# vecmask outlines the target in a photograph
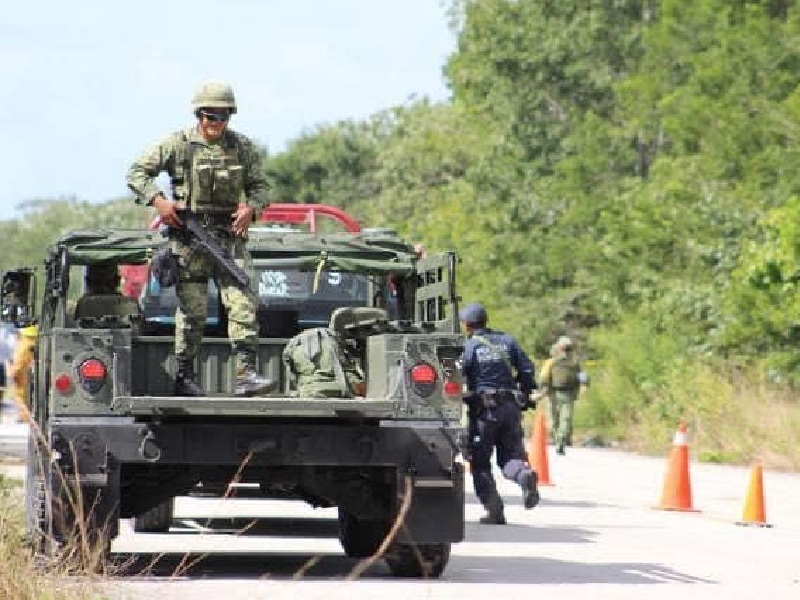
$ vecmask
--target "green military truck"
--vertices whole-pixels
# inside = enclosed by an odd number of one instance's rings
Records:
[[[464,538],[464,476],[458,453],[462,407],[462,381],[459,360],[464,342],[458,327],[454,253],[422,257],[390,231],[321,234],[270,228],[252,228],[249,240],[255,275],[252,285],[259,298],[259,372],[280,382],[279,390],[267,396],[243,398],[232,395],[235,376],[224,311],[213,283],[209,284],[209,314],[197,368],[205,397],[173,397],[175,366],[173,352],[174,289],[159,289],[152,279],[137,303],[124,296],[103,297],[80,316],[72,313],[84,269],[92,264],[145,265],[166,241],[157,231],[112,229],[70,232],[50,246],[44,268],[44,292],[37,315],[39,330],[31,409],[33,416],[28,456],[27,515],[29,533],[38,553],[52,553],[77,530],[107,551],[118,532],[118,518],[134,518],[136,531],[169,531],[174,497],[194,493],[300,499],[316,507],[338,507],[341,543],[347,556],[368,557],[380,550],[393,575],[409,577],[439,577],[448,562],[451,544]],[[326,326],[333,311],[354,308],[344,333],[365,375],[366,389],[362,396],[314,398],[294,394],[281,353],[289,340],[304,329]],[[36,290],[36,285],[18,285],[34,276],[30,268],[5,272],[4,280],[18,283],[7,288]],[[2,302],[20,304],[20,298],[3,295]],[[384,543],[389,531],[397,535]]]

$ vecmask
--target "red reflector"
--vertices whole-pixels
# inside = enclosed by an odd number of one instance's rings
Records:
[[[82,379],[103,379],[106,375],[106,369],[104,364],[100,360],[94,359],[89,359],[82,363],[79,368],[79,373]]]
[[[61,374],[55,379],[54,383],[56,390],[60,393],[64,394],[70,391],[72,387],[72,383],[69,377],[65,374]]]
[[[455,396],[460,394],[462,390],[461,385],[456,382],[452,381],[447,381],[443,387],[444,394],[448,396]]]
[[[411,379],[414,383],[423,384],[433,384],[436,380],[436,370],[430,365],[425,363],[414,365],[411,371]]]

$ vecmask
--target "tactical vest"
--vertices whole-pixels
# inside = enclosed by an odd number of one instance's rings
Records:
[[[234,212],[238,204],[244,201],[244,170],[241,159],[240,145],[234,133],[226,130],[220,144],[207,145],[189,140],[186,131],[180,132],[181,139],[176,158],[175,173],[171,181],[175,198],[193,211],[199,213],[217,213],[229,215]]]
[[[510,355],[505,346],[493,342],[486,337],[478,334],[473,334],[471,338],[490,349],[495,356],[500,360],[511,370],[512,366]]]
[[[551,382],[554,389],[567,391],[577,389],[579,385],[578,375],[580,368],[578,361],[571,357],[565,356],[561,356],[553,359],[551,370]]]
[[[291,374],[292,394],[301,397],[351,397],[355,396],[352,386],[355,382],[363,381],[363,373],[355,362],[349,358],[338,337],[327,328],[315,328],[306,330],[295,336],[289,341],[283,352],[283,359]]]

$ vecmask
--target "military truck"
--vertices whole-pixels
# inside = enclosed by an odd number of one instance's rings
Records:
[[[38,553],[54,553],[77,529],[107,552],[121,518],[134,518],[136,531],[169,531],[174,497],[189,493],[300,499],[315,507],[338,508],[341,544],[348,557],[369,557],[380,551],[393,575],[405,577],[439,577],[448,563],[451,544],[464,538],[464,478],[458,452],[462,406],[462,379],[459,362],[464,343],[457,320],[456,256],[451,252],[422,257],[389,230],[323,234],[253,227],[249,240],[255,274],[252,285],[259,298],[259,372],[281,382],[277,391],[267,396],[243,398],[232,395],[235,373],[222,302],[211,302],[197,370],[207,397],[174,397],[173,330],[162,318],[165,306],[174,311],[174,293],[150,281],[139,305],[122,296],[101,299],[91,314],[71,315],[76,289],[81,285],[83,269],[93,264],[145,265],[166,240],[156,231],[113,229],[69,232],[50,246],[44,266],[44,292],[37,315],[40,333],[33,381],[26,503],[28,533]],[[348,306],[382,308],[388,318],[351,323],[349,329],[366,377],[366,393],[361,397],[313,398],[293,396],[281,353],[290,337],[307,328],[325,326],[333,310]],[[3,282],[35,276],[30,269],[5,272]],[[2,296],[3,306],[21,299]],[[12,287],[34,290],[33,284]],[[208,294],[219,294],[212,284]]]

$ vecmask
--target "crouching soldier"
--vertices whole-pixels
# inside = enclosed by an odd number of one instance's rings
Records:
[[[290,375],[290,392],[293,396],[304,397],[335,397],[344,398],[364,396],[366,389],[365,377],[356,346],[357,341],[348,334],[347,325],[357,326],[361,323],[387,319],[387,313],[381,309],[362,307],[358,308],[344,307],[335,310],[332,315],[328,327],[305,330],[290,340],[283,352],[283,358]]]

